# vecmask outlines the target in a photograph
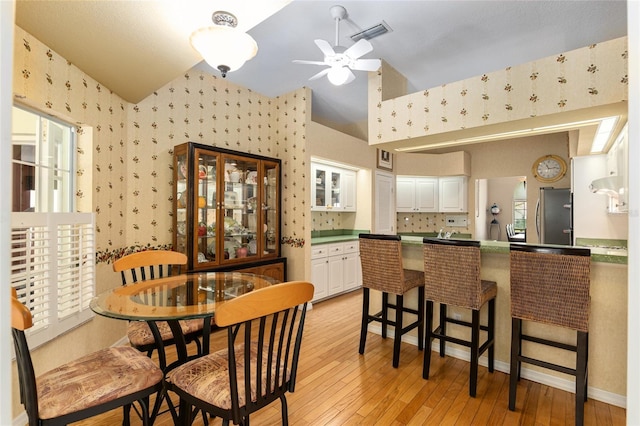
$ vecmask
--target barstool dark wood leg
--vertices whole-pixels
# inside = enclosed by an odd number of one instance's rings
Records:
[[[424,314],[425,314],[424,310],[425,290],[423,285],[418,288],[418,323],[418,349],[423,351],[424,347],[424,342],[423,338],[424,334]]]
[[[382,311],[381,315],[382,321],[381,323],[382,327],[382,337],[386,339],[387,338],[387,334],[388,312],[388,293],[384,292],[382,294]]]
[[[516,405],[516,396],[517,384],[519,377],[519,356],[521,352],[521,332],[522,320],[516,318],[512,318],[512,332],[511,345],[510,374],[509,397],[509,410],[515,411]]]
[[[470,371],[469,394],[472,398],[476,396],[478,370],[479,348],[480,320],[480,310],[472,310],[471,344],[470,349]]]
[[[488,303],[488,340],[490,343],[488,349],[488,372],[494,372],[494,359],[495,337],[495,299],[491,299]]]
[[[370,288],[363,287],[363,298],[362,317],[360,338],[359,351],[360,354],[363,354],[365,347],[367,330],[368,326],[369,306]]]
[[[433,301],[427,300],[426,305],[426,316],[425,321],[426,325],[424,346],[423,369],[423,379],[428,379],[429,377],[431,352],[432,341],[433,319]]]
[[[394,339],[393,362],[392,364],[394,368],[397,368],[399,364],[400,349],[401,345],[401,340],[403,332],[403,313],[404,309],[403,302],[403,295],[396,295],[396,315],[395,322]]]
[[[447,305],[441,303],[440,306],[440,334],[446,337],[446,327]],[[440,356],[443,357],[445,356],[445,352],[446,346],[445,348],[446,340],[444,339],[440,339]]]
[[[586,392],[587,368],[588,338],[588,333],[579,331],[577,333],[577,345],[576,368],[576,394],[575,413],[576,425],[584,425],[584,405],[587,398]]]

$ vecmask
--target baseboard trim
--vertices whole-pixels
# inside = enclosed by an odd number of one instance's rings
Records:
[[[521,377],[528,380],[565,391],[575,393],[575,380],[569,380],[527,368],[523,365],[521,372]],[[626,396],[613,393],[589,386],[587,392],[588,398],[626,409],[627,400]],[[458,348],[452,348],[452,345],[448,345],[445,353],[449,356],[467,361],[467,363],[470,359],[469,352]],[[502,361],[494,361],[494,369],[509,374],[510,370],[510,364]],[[402,336],[402,341],[418,347],[418,340],[416,336],[408,335]],[[369,332],[380,335],[382,330],[380,325],[369,325]],[[479,364],[486,367],[488,362],[487,357],[483,356],[479,359]],[[439,351],[439,343],[435,341],[432,347],[432,351]],[[388,328],[388,337],[394,338],[393,328]]]

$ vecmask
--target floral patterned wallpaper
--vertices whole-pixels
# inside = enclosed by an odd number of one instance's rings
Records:
[[[505,69],[400,97],[382,101],[382,74],[378,72],[377,83],[370,85],[369,96],[369,143],[375,144],[483,126],[539,116],[559,113],[626,101],[628,88],[627,61],[627,38],[623,37]]]
[[[78,209],[97,212],[98,260],[107,262],[128,252],[152,248],[164,248],[171,244],[172,149],[175,145],[189,141],[282,159],[283,219],[282,239],[289,256],[298,254],[289,249],[304,246],[305,236],[306,185],[305,128],[310,116],[311,91],[303,88],[273,100],[231,83],[227,80],[195,70],[187,71],[137,104],[129,104],[23,30],[16,26],[14,73],[14,93],[17,101],[78,125],[79,134]]]

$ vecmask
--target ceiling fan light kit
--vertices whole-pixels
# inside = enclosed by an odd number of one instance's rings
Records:
[[[324,69],[311,77],[309,80],[314,80],[326,75],[329,81],[336,86],[347,84],[355,80],[355,76],[352,70],[367,71],[377,71],[381,64],[380,59],[359,59],[363,56],[373,50],[373,46],[366,38],[362,38],[350,47],[346,48],[338,45],[339,39],[339,22],[347,17],[347,11],[343,6],[335,5],[330,8],[330,12],[335,21],[335,45],[332,47],[329,42],[321,39],[316,39],[315,43],[324,55],[323,61],[293,60],[294,63],[317,65],[325,65],[329,67]]]
[[[213,26],[202,28],[192,33],[190,37],[190,42],[194,49],[200,53],[203,58],[207,63],[221,72],[223,79],[227,73],[239,69],[248,60],[252,59],[256,54],[258,49],[257,44],[253,38],[249,35],[236,29],[237,23],[237,19],[233,14],[222,11],[216,11],[212,16]]]

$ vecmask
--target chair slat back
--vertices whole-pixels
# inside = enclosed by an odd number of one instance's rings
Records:
[[[216,313],[216,322],[221,326],[227,326],[231,405],[234,423],[238,424],[245,417],[279,398],[287,392],[294,390],[307,304],[312,299],[314,287],[311,283],[298,281],[279,284],[245,294],[222,305]],[[243,392],[244,403],[242,406],[239,392]],[[239,385],[237,377],[244,377],[244,381]]]
[[[398,295],[404,294],[407,289],[405,287],[405,279],[402,258],[401,241],[400,236],[394,235],[366,234],[359,234],[359,245],[362,274],[363,287]]]
[[[590,305],[590,249],[570,247],[564,248],[511,244],[510,251],[511,316],[517,318],[550,324],[586,332],[588,328]]]
[[[423,244],[425,287],[425,299],[434,300],[445,304],[478,310],[482,305],[482,293],[480,271],[480,242],[471,240],[463,240],[424,238]]]
[[[124,284],[152,279],[160,278],[181,272],[181,267],[187,264],[188,257],[185,254],[168,250],[148,250],[127,255],[117,260],[113,264],[113,271],[121,273],[122,284]]]

